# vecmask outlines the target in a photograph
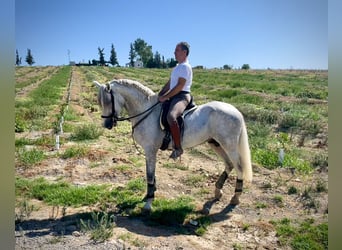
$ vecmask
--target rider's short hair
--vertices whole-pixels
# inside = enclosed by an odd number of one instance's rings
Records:
[[[188,57],[190,49],[190,45],[186,42],[181,42],[177,45],[180,45],[182,49],[182,50],[186,50],[186,54]]]

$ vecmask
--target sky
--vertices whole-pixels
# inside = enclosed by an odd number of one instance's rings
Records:
[[[244,64],[248,64],[253,69],[328,69],[328,0],[199,0],[195,1],[177,0],[170,1],[150,0],[99,0],[95,1],[73,0],[15,0],[15,46],[22,58],[22,65],[26,65],[27,48],[31,50],[36,65],[65,65],[69,63],[69,58],[77,63],[99,58],[98,47],[104,48],[105,59],[109,61],[111,45],[114,45],[119,64],[124,67],[129,61],[130,44],[140,37],[152,47],[153,54],[157,51],[166,59],[173,58],[176,44],[181,41],[187,41],[190,45],[189,63],[193,66],[203,66],[207,68],[220,68],[227,64],[239,69]]]

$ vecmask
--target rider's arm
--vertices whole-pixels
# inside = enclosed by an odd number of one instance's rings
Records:
[[[162,96],[169,91],[170,87],[170,78],[168,81],[161,90],[158,95],[158,96]]]
[[[162,101],[164,101],[174,96],[180,92],[180,90],[181,92],[184,86],[185,86],[186,80],[185,78],[179,77],[178,80],[177,84],[173,89],[162,96],[162,99],[160,96],[159,100]]]

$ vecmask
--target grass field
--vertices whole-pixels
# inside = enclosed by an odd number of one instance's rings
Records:
[[[148,230],[166,230],[165,235],[172,235],[170,245],[176,249],[178,245],[187,247],[193,235],[202,237],[196,239],[204,249],[216,249],[224,244],[236,250],[263,245],[283,249],[327,249],[327,226],[328,212],[327,208],[328,136],[328,71],[266,70],[210,70],[194,69],[192,92],[196,104],[202,104],[212,100],[227,102],[236,106],[244,115],[247,127],[255,177],[252,186],[245,189],[239,209],[224,215],[235,219],[222,219],[222,213],[231,193],[235,180],[233,175],[224,188],[226,199],[215,208],[212,215],[206,216],[200,215],[197,208],[210,199],[215,182],[224,165],[209,148],[204,145],[186,151],[183,162],[169,162],[166,152],[159,152],[157,167],[158,189],[153,211],[147,222],[141,212],[142,204],[141,199],[145,192],[145,159],[135,147],[130,136],[132,128],[128,122],[120,122],[113,132],[101,128],[100,112],[96,99],[97,92],[91,81],[107,82],[115,78],[125,78],[137,80],[157,93],[169,77],[170,69],[148,69],[93,67],[64,67],[16,67],[15,132],[16,157],[15,161],[16,177],[16,226],[20,227],[25,223],[36,223],[35,219],[42,217],[56,219],[60,216],[62,225],[68,214],[77,215],[69,222],[81,231],[89,232],[92,240],[100,242],[114,237],[125,241],[128,245],[138,247],[160,247],[158,238],[151,239],[141,231]],[[127,231],[114,226],[116,220],[124,220],[125,216],[136,219],[141,229],[132,230],[130,222],[121,223]],[[60,134],[60,150],[55,149],[56,133]],[[281,149],[284,153],[283,161],[278,158]],[[63,134],[59,125],[63,116]],[[89,212],[85,214],[80,212],[85,206]],[[54,217],[55,209],[63,211]],[[214,238],[217,245],[210,245]],[[256,238],[264,239],[257,244]],[[189,237],[186,241],[180,235]]]

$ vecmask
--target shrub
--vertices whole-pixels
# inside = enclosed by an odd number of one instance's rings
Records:
[[[71,139],[76,141],[89,140],[94,139],[98,139],[101,134],[102,136],[103,132],[104,131],[97,126],[93,124],[88,124],[90,125],[82,125],[81,127],[77,128],[75,132],[71,135]]]
[[[29,150],[23,149],[18,151],[19,161],[25,165],[26,166],[30,166],[35,164],[41,161],[46,158],[45,157],[44,152],[40,150],[33,148],[35,149]]]
[[[91,215],[92,219],[91,220],[87,220],[86,222],[81,219],[80,220],[81,227],[82,231],[86,231],[84,232],[90,231],[90,238],[95,242],[103,242],[108,239],[113,235],[113,229],[115,226],[115,217],[114,215],[110,215],[106,213],[102,213],[98,212],[99,213],[92,212]]]
[[[78,157],[82,157],[86,155],[88,151],[87,149],[81,146],[77,146],[79,147],[74,147],[68,148],[65,150],[63,154],[61,154],[61,158],[64,159]]]
[[[15,120],[15,131],[16,133],[20,133],[24,132],[26,128],[26,124],[23,118],[19,116],[16,113]]]

